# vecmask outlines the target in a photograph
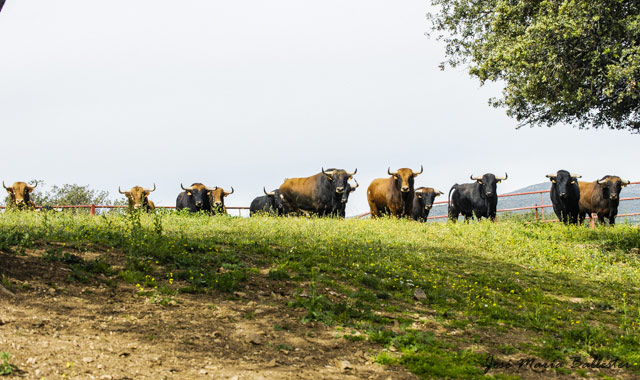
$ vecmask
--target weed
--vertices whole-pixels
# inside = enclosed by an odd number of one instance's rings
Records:
[[[9,352],[0,352],[0,375],[10,375],[17,371],[17,367],[14,365],[10,363],[10,356]]]

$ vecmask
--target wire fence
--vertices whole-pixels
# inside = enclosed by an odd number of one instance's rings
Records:
[[[498,195],[498,198],[518,197],[539,195],[539,203],[528,206],[497,209],[496,213],[503,213],[523,211],[532,211],[535,215],[535,220],[541,222],[559,222],[553,211],[545,213],[545,209],[554,207],[549,200],[545,203],[545,195],[550,193],[550,190],[540,190],[534,191],[504,194]],[[433,202],[434,209],[438,206],[444,206],[444,213],[436,215],[431,214],[427,219],[430,220],[435,220],[448,218],[448,201]],[[634,212],[630,213],[621,213],[616,216],[619,218],[624,218],[628,217],[639,216],[640,212]],[[620,202],[640,200],[640,197],[627,197],[625,198],[620,198]],[[370,216],[370,212],[355,215],[354,218],[364,218]],[[591,218],[590,225],[594,227],[594,219],[598,217],[594,215],[586,215]],[[640,184],[640,182],[631,182],[628,186]]]
[[[545,202],[545,195],[550,193],[550,190],[540,190],[525,192],[504,194],[498,195],[498,198],[520,197],[525,196],[539,195],[539,203],[535,202],[533,205],[527,206],[498,209],[497,213],[519,212],[531,210],[535,215],[535,220],[541,222],[558,222],[553,211],[545,213],[545,209],[552,208],[553,206],[550,201]],[[65,205],[49,206],[55,210],[74,209],[88,209],[90,215],[96,215],[97,210],[106,209],[119,209],[128,208],[128,206],[102,205],[89,204],[87,205]],[[228,206],[226,208],[229,214],[244,217],[249,217],[249,207],[237,206]],[[428,220],[435,220],[448,218],[448,213],[428,216]],[[619,218],[624,218],[628,217],[639,216],[640,212],[634,212],[630,213],[621,213],[616,216]],[[636,200],[640,200],[640,197],[628,197],[619,199],[621,203]],[[448,201],[433,202],[434,210],[439,206],[448,206]],[[370,216],[371,212],[368,212],[353,216],[351,218],[364,218]],[[167,209],[175,209],[175,206],[156,206],[156,208]],[[588,215],[591,219],[591,226],[594,226],[595,215]],[[628,186],[640,184],[640,182],[631,182]],[[37,210],[43,206],[36,206]],[[0,206],[0,209],[4,209],[4,206]],[[549,214],[551,218],[546,217]]]

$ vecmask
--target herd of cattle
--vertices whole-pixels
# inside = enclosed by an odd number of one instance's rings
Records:
[[[321,172],[309,177],[286,179],[278,189],[268,192],[263,188],[264,195],[254,199],[250,207],[250,215],[260,214],[285,215],[308,215],[327,216],[344,218],[349,195],[360,186],[353,177],[358,169],[351,172],[341,169],[322,169]],[[568,224],[583,223],[586,215],[596,213],[599,221],[603,223],[607,220],[613,226],[618,210],[620,190],[631,183],[617,176],[607,175],[593,182],[577,181],[582,176],[563,170],[546,176],[552,182],[550,194],[554,211],[559,219]],[[418,221],[426,221],[435,199],[443,193],[430,187],[414,187],[415,177],[423,173],[422,166],[418,172],[405,167],[394,171],[388,170],[389,177],[374,179],[367,189],[367,198],[372,218],[388,215],[400,218],[412,218]],[[501,177],[488,173],[481,176],[471,175],[471,183],[455,184],[451,187],[448,197],[448,213],[450,220],[455,222],[461,214],[467,220],[475,217],[479,219],[484,217],[495,221],[498,197],[497,184],[507,179],[508,175]],[[219,187],[208,187],[199,182],[187,187],[181,185],[182,191],[176,199],[176,210],[186,209],[192,212],[205,212],[213,215],[227,212],[223,199],[234,192],[233,186],[229,192]],[[10,188],[2,182],[10,197],[9,206],[19,209],[34,209],[35,205],[30,199],[30,194],[38,184],[31,186],[24,182],[16,182]],[[130,208],[151,211],[156,207],[148,195],[156,189],[155,185],[151,190],[136,186],[127,191],[118,190],[127,197]]]

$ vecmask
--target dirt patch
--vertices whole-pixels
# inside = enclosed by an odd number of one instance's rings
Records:
[[[84,284],[69,280],[69,269],[60,262],[45,262],[36,250],[22,256],[0,253],[1,270],[11,281],[15,297],[0,295],[0,350],[11,353],[11,361],[20,371],[17,376],[35,378],[114,379],[418,379],[399,367],[385,367],[372,362],[372,357],[382,349],[365,341],[355,342],[344,339],[337,330],[317,323],[301,323],[302,312],[286,305],[294,289],[285,287],[270,289],[274,282],[256,274],[243,290],[234,294],[218,293],[203,295],[180,294],[173,296],[172,305],[164,306],[150,302],[150,298],[137,296],[137,288],[119,281],[114,288],[96,278]],[[82,258],[95,257],[89,253]]]

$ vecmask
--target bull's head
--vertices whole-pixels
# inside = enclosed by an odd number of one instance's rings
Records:
[[[348,200],[350,193],[354,192],[359,185],[357,181],[357,180],[354,179],[355,185],[347,184],[347,191],[342,192],[341,203],[346,203]]]
[[[611,176],[608,175],[597,181],[597,182],[602,188],[604,198],[608,198],[612,200],[616,200],[619,199],[619,195],[622,188],[630,184],[630,181],[624,180],[617,176]]]
[[[388,169],[388,174],[392,176],[395,180],[396,186],[401,192],[406,193],[413,191],[414,187],[414,178],[419,175],[423,173],[423,167],[421,164],[421,168],[419,172],[415,172],[411,169],[407,168],[402,168],[395,171],[390,171],[390,166]]]
[[[353,172],[349,172],[344,170],[331,168],[325,171],[322,167],[322,172],[331,183],[333,188],[336,193],[340,194],[344,193],[347,188],[348,184],[348,180],[352,178],[357,172],[357,167]]]
[[[492,197],[497,194],[497,184],[504,180],[507,180],[509,174],[505,173],[505,177],[497,177],[491,173],[487,173],[481,177],[476,177],[472,175],[470,177],[471,179],[476,181],[482,188],[480,193],[483,198],[488,197]]]
[[[266,196],[270,199],[271,203],[276,210],[284,210],[284,205],[283,203],[281,194],[279,189],[276,189],[271,192],[267,192],[265,188],[263,186],[263,191]]]
[[[554,174],[550,174],[546,175],[554,185],[560,198],[565,199],[569,193],[571,188],[577,186],[577,179],[582,177],[578,174],[571,173],[565,170],[560,170]]]
[[[210,196],[211,202],[213,207],[219,209],[223,207],[224,207],[224,197],[225,197],[233,193],[234,191],[233,187],[231,187],[231,191],[229,192],[224,191],[224,189],[219,187],[216,187],[216,189],[210,192]]]
[[[418,204],[423,208],[428,211],[432,208],[436,197],[442,195],[443,192],[430,188],[421,187],[415,190],[415,196],[418,200]]]
[[[15,203],[16,206],[21,207],[28,205],[30,201],[30,193],[38,186],[36,181],[33,187],[24,182],[16,182],[10,187],[5,186],[4,181],[2,181],[3,186],[9,194],[12,203]]]
[[[210,194],[214,191],[218,189],[217,187],[211,188],[207,187],[201,183],[193,183],[190,187],[186,188],[181,184],[181,188],[182,188],[198,210],[202,210],[206,205],[210,205],[209,198]]]
[[[129,202],[129,206],[134,209],[138,209],[148,205],[148,197],[150,193],[156,190],[156,186],[154,182],[153,189],[146,189],[139,186],[132,187],[129,191],[125,191],[123,192],[120,188],[118,189],[119,193],[123,194],[127,197]]]

